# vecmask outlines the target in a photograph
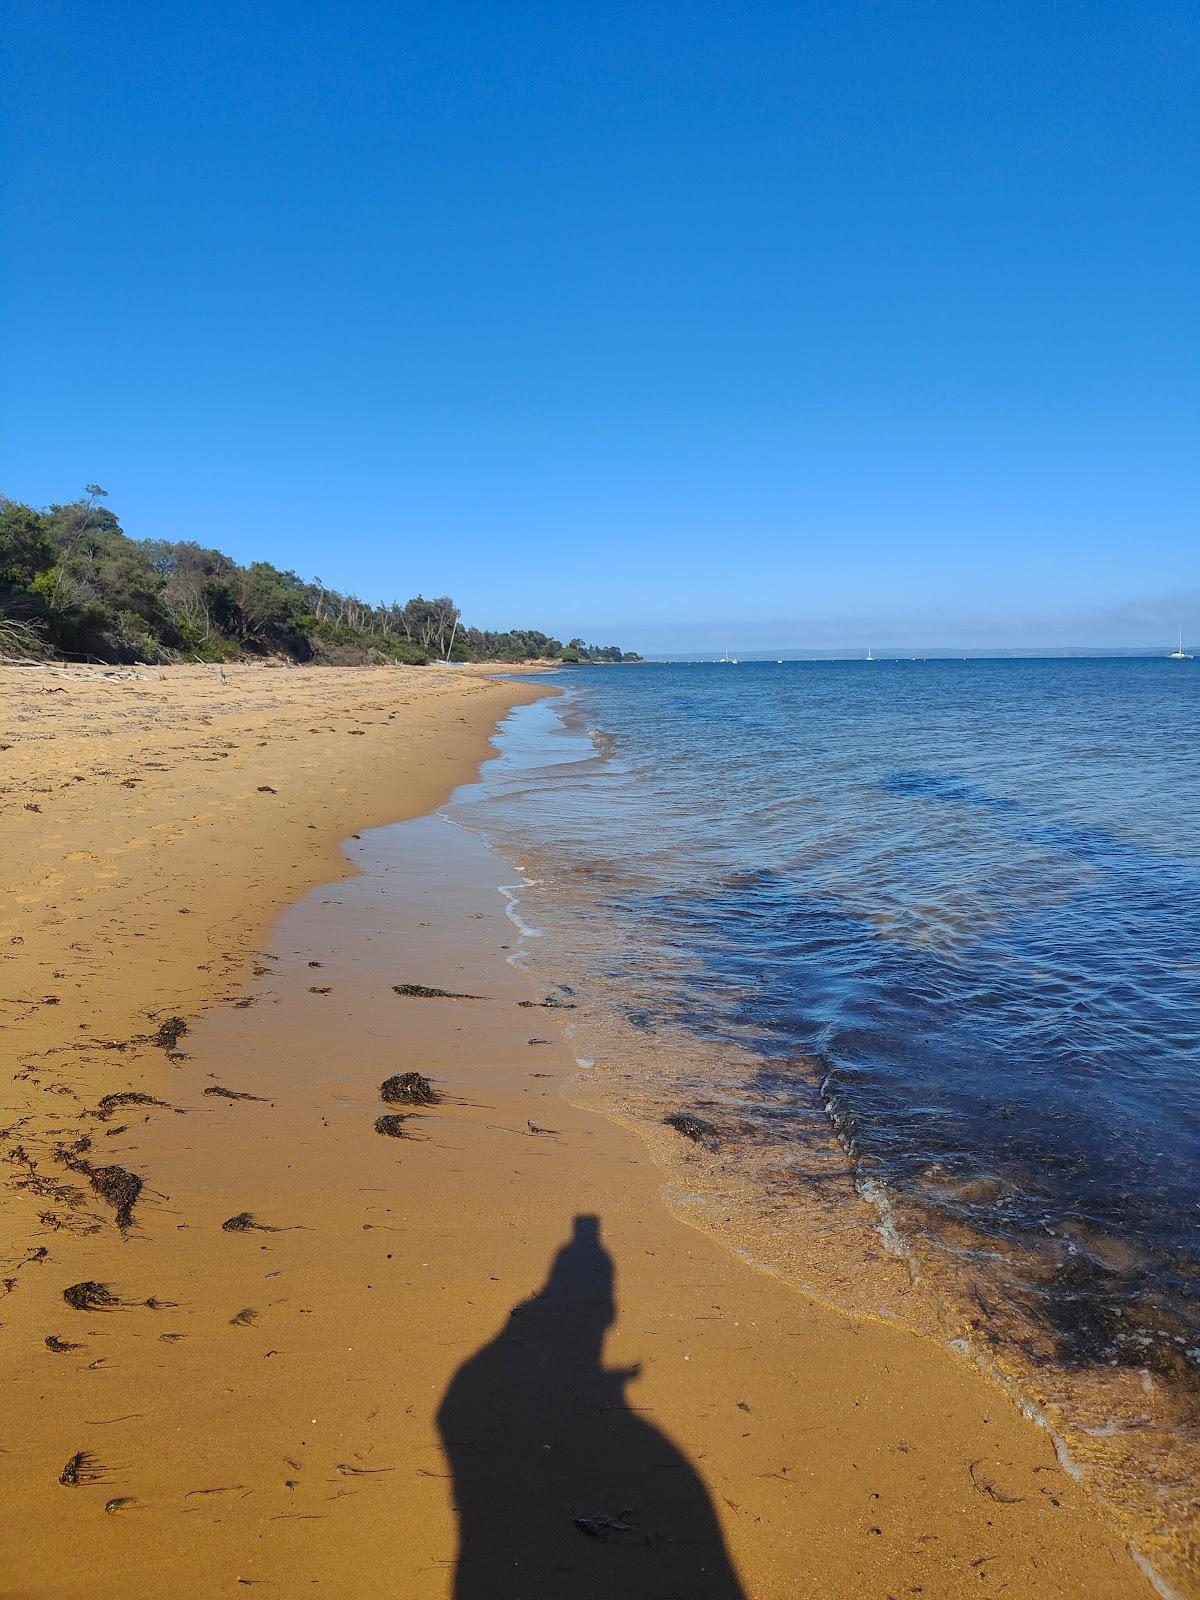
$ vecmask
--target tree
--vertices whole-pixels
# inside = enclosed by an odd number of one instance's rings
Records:
[[[60,601],[69,563],[84,539],[96,522],[96,512],[99,502],[107,497],[107,491],[93,482],[84,486],[84,499],[61,506],[52,506],[51,511],[62,524],[63,532],[60,541],[60,559],[52,587],[51,604],[56,606]]]
[[[458,609],[447,595],[430,601],[418,595],[406,603],[401,614],[405,635],[427,653],[448,661],[458,629],[460,614]]]
[[[60,655],[116,661],[229,658],[240,653],[274,651],[300,660],[317,659],[349,665],[365,661],[424,662],[431,658],[517,662],[534,657],[588,659],[594,651],[575,638],[565,652],[559,640],[535,628],[496,632],[463,626],[459,609],[448,595],[383,605],[328,588],[319,578],[308,582],[265,561],[241,565],[220,551],[191,541],[128,538],[98,484],[88,484],[80,499],[41,510],[0,497],[0,617],[5,623],[5,651],[32,654],[40,641]],[[619,659],[616,647],[607,647],[606,659]]]
[[[0,504],[0,584],[27,587],[43,572],[53,567],[55,560],[55,547],[46,530],[44,519],[30,507],[4,499]]]

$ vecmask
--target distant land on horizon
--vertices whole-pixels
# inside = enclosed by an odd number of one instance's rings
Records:
[[[1086,646],[1000,647],[884,647],[873,649],[874,661],[1062,659],[1169,659],[1172,643],[1158,646]],[[759,664],[777,662],[866,661],[867,647],[857,650],[847,648],[803,651],[795,649],[730,651],[730,660],[739,664]],[[725,652],[711,650],[673,653],[646,652],[643,659],[646,664],[720,664]]]

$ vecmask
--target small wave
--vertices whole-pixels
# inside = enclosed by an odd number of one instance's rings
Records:
[[[526,887],[535,880],[528,880],[527,884],[520,886],[499,886],[499,892],[505,899],[505,914],[522,935],[527,938],[541,938],[545,936],[545,930],[525,921],[518,910],[521,887]]]

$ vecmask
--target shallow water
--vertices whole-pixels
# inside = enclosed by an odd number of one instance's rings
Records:
[[[546,929],[557,962],[642,1035],[729,1060],[724,1091],[774,1142],[837,1138],[861,1188],[877,1194],[941,1294],[960,1292],[971,1324],[1015,1365],[1120,1370],[1171,1388],[1180,1425],[1193,1421],[1200,1345],[1200,836],[1194,811],[1200,770],[1200,665],[1151,660],[669,665],[562,673],[567,696],[517,711],[481,784],[461,793],[452,811],[523,864],[520,916]]]

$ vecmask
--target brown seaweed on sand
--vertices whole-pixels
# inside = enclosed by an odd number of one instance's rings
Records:
[[[175,1050],[179,1040],[188,1030],[188,1023],[182,1018],[175,1016],[164,1021],[150,1038],[150,1042],[166,1050]]]
[[[998,1487],[992,1480],[976,1470],[984,1464],[978,1459],[968,1463],[968,1472],[972,1483],[978,1492],[1001,1504],[1009,1505],[1023,1503],[1024,1497],[1006,1492]]]
[[[45,1338],[44,1343],[49,1350],[55,1353],[61,1353],[68,1352],[82,1348],[80,1344],[65,1340],[54,1335],[50,1335]]]
[[[633,1528],[616,1517],[602,1514],[587,1516],[581,1516],[573,1518],[574,1525],[583,1533],[592,1538],[602,1541],[606,1540],[610,1533],[634,1532]]]
[[[132,1225],[132,1210],[139,1197],[143,1187],[143,1181],[141,1177],[115,1164],[102,1167],[95,1167],[84,1161],[75,1161],[72,1165],[87,1176],[94,1191],[114,1208],[116,1225],[123,1231]]]
[[[106,1470],[90,1452],[82,1450],[77,1452],[68,1460],[58,1478],[59,1483],[65,1486],[79,1486],[98,1481],[105,1475]]]
[[[720,1138],[717,1128],[711,1123],[691,1113],[680,1112],[669,1115],[663,1119],[664,1124],[671,1127],[688,1139],[712,1151],[718,1150]]]
[[[168,1103],[152,1095],[138,1091],[125,1091],[107,1094],[98,1102],[94,1113],[99,1120],[109,1120],[116,1109],[128,1105],[137,1105],[169,1108]]]
[[[253,1326],[257,1320],[258,1314],[254,1308],[246,1307],[235,1314],[230,1320],[230,1325],[242,1327]]]
[[[13,1187],[27,1190],[39,1197],[51,1199],[69,1209],[75,1209],[83,1206],[85,1199],[83,1192],[77,1187],[43,1175],[30,1163],[24,1173],[13,1181]]]
[[[215,1085],[206,1088],[202,1091],[204,1095],[238,1101],[251,1101],[266,1103],[264,1097],[232,1090],[222,1086]]]
[[[392,986],[395,993],[402,996],[431,999],[465,999],[476,1000],[483,997],[473,994],[455,992],[413,983],[403,983]]]
[[[255,1230],[269,1232],[289,1231],[283,1228],[262,1223],[256,1220],[255,1216],[248,1211],[234,1215],[222,1223],[222,1230],[231,1233]]]
[[[66,1303],[74,1309],[82,1311],[93,1310],[109,1310],[119,1306],[121,1302],[105,1284],[90,1280],[86,1280],[69,1286],[62,1291],[62,1297]]]
[[[438,1102],[439,1097],[428,1079],[415,1070],[391,1075],[380,1086],[380,1095],[384,1102],[390,1104],[431,1105]]]
[[[408,1119],[404,1114],[390,1113],[378,1117],[374,1124],[375,1131],[379,1134],[394,1138],[402,1138],[407,1137],[404,1126]]]
[[[517,1001],[518,1007],[526,1009],[575,1009],[575,1002],[563,999],[559,996],[552,994],[540,1001],[528,1000]]]
[[[92,1145],[90,1135],[80,1135],[70,1146],[58,1146],[55,1155],[63,1164],[87,1177],[94,1192],[114,1207],[118,1227],[123,1231],[132,1225],[132,1210],[144,1186],[141,1177],[115,1164],[96,1167],[81,1155]]]

